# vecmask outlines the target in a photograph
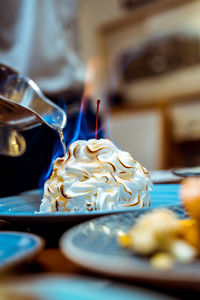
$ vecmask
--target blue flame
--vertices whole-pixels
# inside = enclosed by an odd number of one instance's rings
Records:
[[[81,103],[80,112],[75,115],[68,115],[68,119],[67,126],[63,130],[64,138],[67,150],[69,145],[73,142],[77,140],[87,140],[95,137],[95,128],[96,116],[91,109],[89,100],[83,97]],[[46,180],[50,177],[52,170],[53,166],[53,162],[57,157],[61,157],[64,155],[62,146],[60,140],[59,133],[57,138],[53,149],[51,162],[47,169],[43,173],[39,180],[39,186],[42,190]],[[65,101],[61,99],[58,104],[67,114],[67,106]],[[100,121],[99,123],[98,132],[97,136],[100,138],[104,137],[103,129],[100,126]]]
[[[62,144],[61,145],[59,134],[58,135],[55,142],[52,153],[52,156],[50,164],[44,171],[39,179],[39,187],[41,191],[41,196],[42,198],[43,187],[46,180],[50,177],[52,170],[53,166],[53,162],[56,158],[64,155]],[[67,107],[65,101],[62,101],[61,98],[58,102],[58,104],[67,114]]]

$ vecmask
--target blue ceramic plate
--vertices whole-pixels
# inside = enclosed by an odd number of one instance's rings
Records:
[[[0,285],[0,290],[5,291],[6,299],[29,299],[52,300],[112,300],[110,299],[119,300],[160,300],[175,299],[171,297],[151,290],[146,288],[139,288],[132,285],[130,286],[113,282],[109,280],[95,279],[88,277],[84,277],[50,276],[43,275],[43,276],[27,277],[17,281],[11,282],[8,284]]]
[[[96,272],[104,273],[122,278],[122,277],[144,281],[152,281],[161,284],[178,284],[191,286],[193,285],[200,286],[200,261],[196,260],[193,264],[175,264],[171,270],[164,271],[155,269],[151,266],[149,259],[135,255],[129,250],[120,246],[117,241],[118,232],[126,232],[134,223],[137,218],[141,213],[141,211],[130,213],[126,213],[106,216],[89,221],[73,228],[64,234],[61,240],[60,245],[62,252],[69,258],[76,263],[80,265]],[[177,213],[181,219],[187,217],[187,216],[184,210],[181,206],[175,206],[170,209]]]
[[[32,234],[25,233],[21,233],[9,231],[4,231],[6,232],[0,232],[0,272],[5,270],[5,269],[9,268],[26,261],[32,258],[40,252],[44,246],[44,241],[39,237]]]
[[[84,212],[70,213],[66,212],[46,213],[38,213],[40,204],[40,190],[34,190],[15,196],[3,198],[0,198],[0,219],[8,221],[12,221],[21,223],[26,222],[36,223],[39,224],[40,222],[45,223],[53,223],[57,224],[61,223],[71,223],[75,224],[82,221],[85,221],[92,218],[108,214],[112,214],[117,212],[120,213],[123,211],[102,211],[83,213]],[[151,200],[151,208],[176,205],[180,204],[179,195],[180,184],[162,184],[156,185],[155,183],[153,190],[150,194]],[[150,209],[148,208],[143,208],[142,211]],[[130,211],[130,208],[127,208],[126,211]],[[137,209],[131,209],[132,210],[139,210]]]

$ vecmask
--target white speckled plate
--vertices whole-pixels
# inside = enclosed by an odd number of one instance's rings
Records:
[[[84,213],[83,212],[71,213],[66,212],[46,213],[38,213],[40,204],[40,190],[34,190],[32,191],[26,192],[17,196],[13,196],[4,198],[0,198],[0,219],[10,222],[25,223],[32,223],[41,224],[48,223],[59,224],[68,223],[75,224],[100,216],[108,214],[119,213],[123,211],[99,211]],[[153,190],[150,194],[151,200],[151,208],[165,206],[169,206],[176,205],[180,204],[179,194],[180,184],[162,184],[156,185],[155,183]],[[124,211],[137,210],[128,208]],[[141,210],[145,210],[144,208]]]
[[[111,275],[122,278],[122,277],[135,280],[155,282],[161,284],[176,285],[186,285],[192,287],[193,285],[197,287],[200,285],[200,261],[198,260],[190,264],[175,264],[171,270],[157,270],[152,267],[148,258],[138,256],[134,255],[131,251],[125,248],[121,247],[117,241],[118,232],[126,232],[134,223],[136,219],[141,213],[140,211],[133,213],[126,213],[106,216],[92,220],[77,226],[71,229],[63,235],[60,244],[62,252],[69,258],[76,263],[93,271]],[[171,209],[178,214],[180,218],[184,218],[187,216],[182,206],[172,207]]]
[[[42,249],[44,246],[44,242],[41,238],[37,236],[32,234],[15,232],[10,231],[6,231],[4,232],[0,232],[0,272],[7,270],[7,269],[15,266],[32,258],[38,254]]]

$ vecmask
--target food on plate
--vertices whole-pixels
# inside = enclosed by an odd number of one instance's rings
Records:
[[[150,258],[151,265],[155,268],[160,269],[165,269],[163,270],[169,269],[173,266],[174,262],[172,255],[166,252],[159,252],[155,254]]]
[[[148,171],[127,152],[121,150],[108,139],[91,139],[89,140],[79,140],[72,143],[69,147],[67,154],[62,158],[58,158],[54,161],[52,174],[49,180],[47,180],[44,186],[44,192],[42,202],[40,208],[40,212],[47,212],[64,211],[71,212],[80,211],[89,212],[99,210],[108,210],[146,207],[150,205],[150,201],[149,192],[152,188],[152,182]]]
[[[173,264],[175,262],[187,263],[192,261],[198,256],[198,229],[196,221],[191,219],[181,220],[169,209],[161,208],[162,209],[157,209],[141,215],[127,233],[119,235],[118,239],[120,244],[124,247],[127,247],[137,254],[144,256],[151,256],[150,260],[153,266],[159,268],[170,268]]]

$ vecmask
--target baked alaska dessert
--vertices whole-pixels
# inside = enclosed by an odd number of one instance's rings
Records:
[[[67,153],[64,157],[55,159],[53,166],[52,176],[45,182],[43,198],[40,208],[40,212],[49,212],[64,211],[71,212],[80,211],[85,212],[103,210],[110,210],[146,207],[150,205],[150,198],[148,193],[152,188],[152,182],[148,171],[127,152],[122,151],[118,148],[108,139],[92,139],[88,140],[77,140],[70,145]]]

